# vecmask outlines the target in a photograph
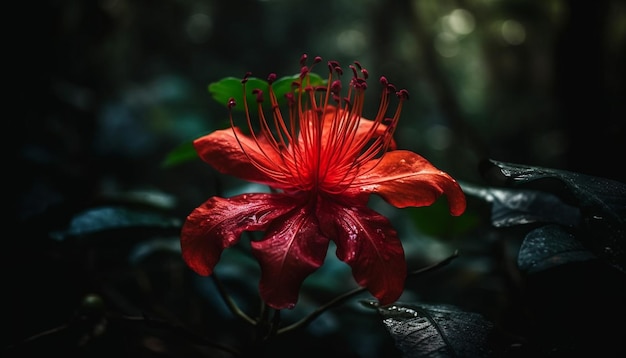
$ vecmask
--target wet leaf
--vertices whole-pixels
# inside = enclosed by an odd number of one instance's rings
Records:
[[[535,273],[567,263],[587,261],[598,258],[589,251],[573,235],[557,225],[547,225],[533,230],[527,234],[519,250],[518,257],[518,267],[523,271],[530,273]]]
[[[514,189],[490,187],[483,187],[463,182],[462,187],[465,193],[479,198],[491,204],[491,223],[496,227],[508,227],[527,224],[538,223],[555,223],[570,227],[576,226],[580,224],[580,210],[576,207],[566,204],[557,196],[550,193],[534,190]]]
[[[135,210],[122,207],[99,207],[85,211],[74,216],[66,230],[53,232],[51,236],[58,240],[63,240],[69,237],[81,237],[100,233],[104,233],[122,229],[126,230],[131,229],[152,229],[176,232],[180,229],[181,224],[179,219],[175,218],[169,218],[152,212]]]
[[[576,239],[581,242],[583,246],[612,266],[622,271],[626,271],[624,264],[626,257],[625,239],[626,233],[626,184],[608,179],[595,177],[562,170],[508,163],[491,160],[482,166],[482,172],[487,181],[492,184],[508,186],[520,190],[535,190],[556,195],[567,204],[575,206],[580,210],[580,223],[577,227]]]
[[[608,179],[595,177],[568,171],[496,161],[491,159],[482,169],[484,175],[491,184],[500,184],[512,187],[530,188],[553,193],[568,203],[577,206],[587,215],[599,215],[620,225],[624,225],[626,214],[626,184]]]
[[[388,331],[392,336],[398,349],[402,352],[404,358],[443,357],[489,357],[494,355],[490,344],[490,337],[493,327],[492,323],[484,319],[482,315],[476,313],[463,311],[453,305],[438,305],[411,303],[400,303],[377,308]]]

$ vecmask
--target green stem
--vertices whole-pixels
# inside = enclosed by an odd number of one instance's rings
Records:
[[[277,334],[278,328],[280,324],[280,310],[276,310],[264,304],[261,311],[260,316],[256,324],[257,342],[261,342],[266,341]]]
[[[317,309],[301,320],[297,322],[278,330],[275,334],[282,334],[299,328],[308,324],[327,310],[332,308],[352,297],[366,291],[366,287],[359,287],[343,294],[335,298]],[[458,256],[458,249],[453,254],[445,259],[437,263],[408,273],[409,276],[413,276],[425,273],[447,265]]]
[[[337,297],[320,307],[310,314],[299,321],[283,328],[279,329],[276,334],[282,334],[291,331],[308,324],[319,316],[327,310],[329,309],[366,290],[365,288],[359,287],[343,294]]]
[[[223,285],[214,271],[211,276],[223,300],[233,314],[241,318],[249,323],[253,325],[257,325],[257,322],[240,309],[235,302],[226,291]]]

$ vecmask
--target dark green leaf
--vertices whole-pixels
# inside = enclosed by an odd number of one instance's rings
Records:
[[[484,177],[491,183],[527,189],[533,189],[551,193],[558,196],[566,202],[579,208],[581,215],[579,230],[580,234],[576,236],[588,249],[611,265],[625,272],[626,250],[625,246],[626,228],[626,184],[608,179],[595,177],[562,170],[507,163],[491,160],[482,167]]]
[[[189,141],[182,144],[170,152],[168,154],[162,164],[162,166],[166,168],[174,166],[188,161],[193,160],[198,158],[197,152],[193,146],[193,141]]]
[[[404,358],[443,357],[489,357],[494,355],[490,344],[490,336],[493,326],[490,322],[484,319],[482,315],[476,313],[463,311],[454,306],[448,305],[437,305],[410,303],[400,303],[377,308],[387,329],[392,336],[398,349],[402,351]]]
[[[181,224],[179,219],[165,217],[161,215],[151,212],[133,210],[121,207],[100,207],[85,211],[73,217],[67,230],[53,233],[50,235],[56,239],[61,240],[71,237],[81,237],[89,235],[123,229],[153,229],[177,232]]]
[[[207,87],[214,100],[226,106],[231,98],[235,98],[236,106],[232,109],[239,110],[245,110],[243,99],[243,86],[240,78],[230,77],[226,77],[217,82],[212,83]],[[267,93],[269,87],[267,81],[254,77],[250,77],[246,84],[246,99],[248,106],[256,108],[257,98],[252,92],[255,88],[263,91],[265,99],[264,104],[269,106],[269,101]],[[299,74],[296,75],[283,77],[275,81],[272,87],[277,98],[279,105],[285,104],[286,102],[284,95],[292,91],[292,83],[299,79]],[[310,84],[313,86],[323,85],[326,81],[314,73],[309,73]]]
[[[449,214],[449,206],[445,200],[438,200],[430,206],[420,207],[409,207],[404,209],[410,216],[413,222],[420,231],[428,235],[441,238],[445,237],[456,236],[467,231],[472,228],[476,227],[479,222],[480,218],[474,213],[467,211],[462,215],[456,217]]]
[[[130,258],[131,263],[136,264],[158,252],[169,252],[177,255],[181,254],[180,239],[177,235],[173,237],[163,238],[157,238],[140,242],[134,247],[130,254]]]
[[[485,175],[492,184],[499,183],[509,186],[519,186],[554,193],[570,204],[577,205],[584,213],[601,215],[604,219],[612,221],[623,226],[626,216],[626,184],[608,179],[595,177],[568,171],[509,163],[491,160],[482,168]]]
[[[523,271],[530,273],[536,273],[560,265],[573,262],[580,262],[598,258],[585,248],[580,241],[575,238],[574,235],[568,232],[558,225],[547,225],[533,230],[527,234],[519,250],[518,257],[518,267]]]
[[[496,227],[507,227],[535,223],[555,223],[570,227],[576,226],[580,224],[580,210],[561,201],[559,197],[550,193],[535,190],[513,189],[489,187],[483,187],[463,182],[462,187],[465,193],[479,198],[491,204],[491,218],[492,224]]]

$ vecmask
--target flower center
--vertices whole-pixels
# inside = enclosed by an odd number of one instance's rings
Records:
[[[260,133],[254,134],[250,111],[245,94],[248,74],[243,78],[244,104],[248,127],[257,146],[256,151],[261,154],[263,161],[252,155],[242,148],[254,166],[275,181],[276,187],[287,191],[322,192],[333,194],[340,194],[347,189],[358,175],[364,174],[362,168],[365,163],[379,159],[393,144],[393,134],[399,118],[403,101],[409,98],[405,89],[399,91],[383,77],[379,80],[383,87],[377,114],[372,120],[362,118],[368,75],[368,71],[357,62],[349,66],[353,74],[346,93],[343,93],[341,78],[344,72],[337,61],[328,61],[329,73],[326,86],[316,87],[311,84],[310,74],[313,67],[321,61],[320,57],[315,57],[313,65],[307,66],[307,56],[303,54],[299,79],[293,83],[291,92],[287,94],[287,111],[281,112],[272,84],[276,79],[275,73],[268,76],[271,117],[266,116],[263,106],[264,98],[261,89],[255,89],[251,92],[256,95],[259,121]],[[386,117],[390,97],[394,92],[400,100],[392,117]],[[230,110],[231,126],[236,127]],[[229,103],[229,108],[235,105],[233,98]]]

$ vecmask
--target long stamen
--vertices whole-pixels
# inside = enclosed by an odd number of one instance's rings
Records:
[[[384,153],[388,150],[390,144],[393,138],[393,135],[395,131],[403,105],[404,101],[408,100],[409,94],[405,88],[396,92],[396,96],[398,97],[399,101],[396,110],[387,127],[382,137],[384,140],[380,151]],[[372,170],[381,162],[382,156],[381,156],[376,159],[377,161],[367,170],[359,174],[361,175],[365,174]],[[360,158],[356,161],[363,163],[367,161],[373,158],[365,159],[367,158]]]
[[[277,176],[278,173],[268,168],[251,156],[250,155],[243,145],[240,139],[235,130],[236,127],[234,121],[232,113],[232,109],[236,104],[235,100],[231,97],[228,104],[230,124],[233,131],[233,134],[239,145],[242,151],[249,161],[254,166],[261,171],[272,177],[276,177],[276,180],[281,181]],[[286,180],[281,182],[286,183]]]
[[[231,110],[230,117],[231,125],[238,143],[253,166],[286,188],[303,191],[323,191],[329,194],[340,194],[347,189],[358,176],[365,173],[362,168],[366,163],[370,171],[376,167],[393,142],[393,137],[402,108],[404,100],[408,99],[408,92],[404,90],[397,91],[383,76],[380,80],[383,90],[376,115],[368,126],[367,131],[360,130],[369,73],[356,61],[349,67],[353,73],[346,95],[342,97],[341,78],[343,71],[336,61],[328,61],[329,73],[325,87],[313,87],[310,74],[314,65],[322,61],[320,57],[315,58],[313,65],[307,66],[307,55],[301,57],[301,69],[299,79],[293,82],[291,93],[286,94],[288,111],[285,118],[279,107],[278,101],[272,85],[276,78],[275,73],[268,76],[268,95],[271,107],[271,119],[266,116],[263,109],[263,92],[256,88],[252,93],[256,95],[260,130],[258,137],[254,131],[246,94],[247,73],[243,80],[245,116],[250,136],[257,148],[245,148],[236,131]],[[390,105],[390,95],[395,92],[399,101],[392,118],[385,117]],[[232,99],[229,103],[229,111],[235,104]]]
[[[236,126],[232,114],[232,108],[236,105],[235,100],[231,98],[228,104],[230,124],[234,135],[242,151],[246,156],[252,165],[279,183],[288,185],[291,184],[288,173],[280,165],[276,165],[272,168],[263,163],[251,156],[243,145],[235,130]],[[246,84],[250,75],[249,71],[242,79],[244,110],[249,132],[252,138],[255,143],[258,150],[267,162],[276,164],[268,154],[260,143],[258,138],[255,134],[249,109],[246,93]],[[264,118],[262,108],[262,91],[254,89],[253,94],[257,95],[257,100],[261,121],[261,130],[264,135],[270,144],[270,147],[280,155],[278,147],[274,144],[277,142],[267,128],[267,124]]]

